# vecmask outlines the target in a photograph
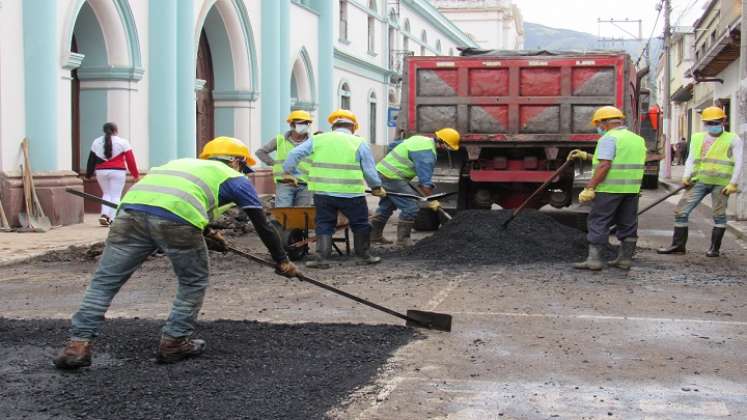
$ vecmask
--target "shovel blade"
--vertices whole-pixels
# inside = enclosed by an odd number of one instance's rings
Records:
[[[406,321],[406,325],[410,327],[426,328],[436,330],[448,332],[451,332],[452,316],[447,314],[416,310],[407,310],[406,314],[409,319]]]

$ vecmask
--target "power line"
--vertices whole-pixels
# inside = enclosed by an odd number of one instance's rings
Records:
[[[679,15],[675,21],[675,26],[679,25],[681,19],[701,0],[692,0],[689,5],[686,6]]]
[[[646,53],[649,48],[654,34],[660,18],[663,7],[659,2],[658,12],[653,26],[650,35],[647,40],[645,45],[641,52],[641,53],[636,61],[635,66],[637,67],[641,59]]]

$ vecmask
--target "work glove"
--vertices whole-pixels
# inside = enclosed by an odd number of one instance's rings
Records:
[[[428,201],[427,206],[430,209],[435,212],[437,212],[441,207],[440,202],[437,200],[431,200],[433,201]]]
[[[371,193],[372,195],[377,197],[384,198],[386,197],[386,192],[383,187],[379,186],[379,187],[372,188]]]
[[[223,236],[221,231],[209,228],[207,228],[203,233],[205,240],[208,249],[214,251],[224,253],[228,251],[228,244]]]
[[[722,189],[721,194],[722,194],[728,197],[732,194],[737,193],[738,189],[737,185],[733,183],[730,183]]]
[[[298,187],[299,185],[298,179],[296,178],[292,175],[288,174],[284,174],[280,182],[290,184],[294,186],[294,187]]]
[[[593,188],[589,188],[587,187],[579,194],[578,199],[581,204],[587,203],[592,201],[595,197],[596,194],[594,189]]]
[[[579,149],[573,149],[569,154],[567,158],[567,160],[591,160],[593,156],[589,153]]]
[[[298,269],[296,265],[287,258],[277,264],[275,272],[280,275],[290,278],[295,278],[301,276],[302,274]]]
[[[684,186],[688,189],[692,187],[693,186],[693,182],[691,178],[692,177],[684,177],[681,182],[683,186]]]

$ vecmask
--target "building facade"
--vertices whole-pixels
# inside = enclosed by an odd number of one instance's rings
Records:
[[[524,39],[523,19],[519,7],[511,0],[432,0],[431,2],[450,20],[471,37],[482,49],[514,50],[523,49]]]
[[[80,186],[90,145],[100,135],[103,122],[117,122],[121,136],[131,141],[139,166],[146,169],[176,158],[194,156],[204,143],[217,135],[240,137],[254,150],[286,128],[285,117],[291,109],[308,109],[315,117],[315,129],[327,130],[326,116],[337,107],[349,108],[358,115],[362,126],[358,134],[381,146],[389,142],[388,115],[399,106],[398,75],[404,54],[431,55],[455,53],[457,47],[477,45],[425,0],[106,0],[0,0],[0,173],[3,203],[13,219],[20,209],[20,139],[28,138],[39,197],[54,223],[65,224],[82,220],[80,201],[62,192],[65,186]],[[256,178],[259,188],[272,185],[262,170]],[[86,181],[86,190],[96,190],[95,181]]]

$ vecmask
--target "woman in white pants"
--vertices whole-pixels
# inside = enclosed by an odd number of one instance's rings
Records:
[[[89,178],[95,175],[102,192],[104,200],[119,203],[126,180],[127,169],[136,180],[140,177],[131,146],[127,140],[117,136],[118,132],[116,124],[109,122],[103,125],[104,136],[95,139],[92,145],[88,160],[86,177]],[[115,209],[102,205],[99,223],[103,226],[109,226],[113,221],[115,214]]]

